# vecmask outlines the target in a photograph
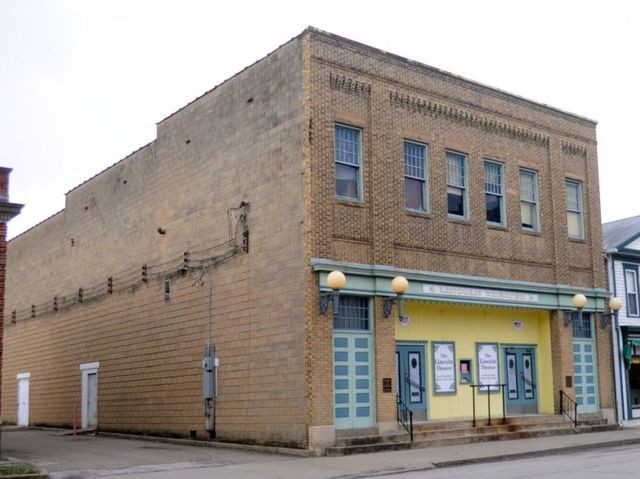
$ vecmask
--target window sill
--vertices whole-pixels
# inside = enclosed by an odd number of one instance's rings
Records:
[[[495,224],[491,223],[487,223],[487,227],[492,230],[501,231],[508,231],[508,229],[506,225]]]
[[[432,218],[432,214],[426,211],[414,210],[409,209],[405,209],[404,213],[408,216],[428,219]]]
[[[335,197],[336,204],[352,207],[361,208],[365,208],[366,205],[360,200],[354,199],[350,199],[337,197],[336,199]]]
[[[542,236],[542,233],[539,231],[528,229],[521,229],[522,233],[525,234],[533,236],[540,237]]]
[[[449,222],[453,223],[467,226],[471,226],[472,224],[470,220],[465,218],[452,216],[449,215],[448,218]]]
[[[568,240],[571,242],[581,244],[587,244],[586,239],[582,238],[583,239],[577,238],[573,238],[569,237]]]

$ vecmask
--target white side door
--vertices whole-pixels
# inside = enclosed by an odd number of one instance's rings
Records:
[[[23,373],[18,375],[17,376],[18,405],[17,418],[17,425],[22,426],[29,426],[29,389],[30,373]]]

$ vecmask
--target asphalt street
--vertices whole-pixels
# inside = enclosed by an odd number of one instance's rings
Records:
[[[502,479],[532,479],[572,479],[576,478],[585,479],[626,479],[636,476],[640,470],[640,445],[600,449],[593,449],[588,451],[523,459],[470,465],[386,475],[390,479],[451,479],[465,477]]]

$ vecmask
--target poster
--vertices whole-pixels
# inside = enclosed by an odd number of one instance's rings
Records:
[[[477,343],[478,383],[481,386],[486,385],[490,385],[490,391],[498,391],[500,382],[499,374],[498,347],[497,343]],[[479,388],[479,392],[486,392],[488,388],[484,387]]]
[[[455,355],[454,342],[434,342],[432,347],[433,355],[434,379],[434,392],[437,394],[451,394],[456,392],[456,378]]]

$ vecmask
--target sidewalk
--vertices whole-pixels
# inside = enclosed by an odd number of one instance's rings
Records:
[[[289,478],[327,479],[338,478],[342,479],[372,477],[398,472],[416,471],[472,463],[496,461],[543,455],[580,451],[591,448],[599,448],[619,446],[640,443],[640,428],[628,428],[620,431],[557,436],[516,440],[479,443],[357,455],[352,456],[293,459],[289,458],[267,462],[195,467],[180,471],[173,470],[159,471],[141,470],[113,471],[100,477],[126,477],[144,479],[168,479],[182,476],[197,479],[203,478],[264,479]]]

